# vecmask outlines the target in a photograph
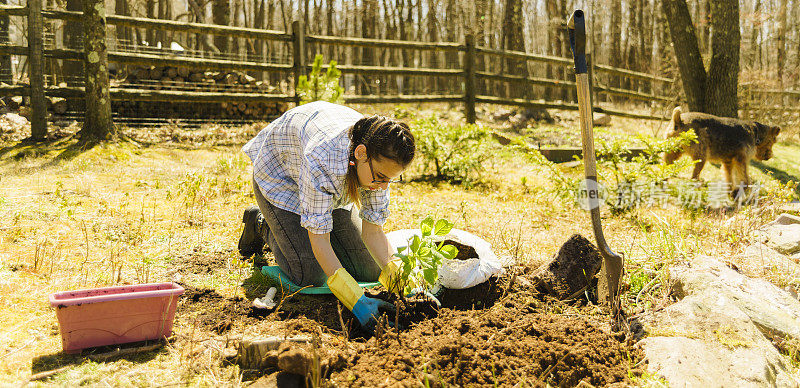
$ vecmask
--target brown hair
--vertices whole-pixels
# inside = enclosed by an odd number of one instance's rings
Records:
[[[415,155],[415,139],[407,124],[387,117],[374,115],[360,119],[352,127],[349,135],[351,142],[349,153],[349,161],[355,162],[354,150],[360,144],[365,144],[368,158],[387,158],[406,168],[411,162]],[[349,199],[361,208],[360,196],[358,192],[358,180],[355,165],[349,165],[346,181],[347,194]]]

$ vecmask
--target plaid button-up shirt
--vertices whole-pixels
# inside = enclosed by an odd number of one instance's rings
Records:
[[[262,130],[242,148],[243,152],[251,159],[254,169],[254,178],[265,198],[273,205],[301,216],[301,226],[315,234],[329,233],[333,227],[331,210],[351,206],[347,200],[345,178],[348,170],[350,141],[349,130],[363,115],[350,108],[322,101],[318,101],[292,108]],[[371,223],[382,225],[388,217],[389,190],[367,190],[359,189],[362,205],[359,217]]]

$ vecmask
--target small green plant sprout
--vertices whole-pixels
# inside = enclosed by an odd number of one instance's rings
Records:
[[[407,246],[399,249],[397,256],[404,262],[399,274],[399,284],[403,284],[404,293],[410,293],[409,285],[414,283],[409,280],[414,279],[418,285],[426,289],[433,287],[438,277],[438,270],[443,260],[455,258],[459,250],[453,245],[444,243],[444,237],[453,229],[453,223],[445,219],[435,219],[430,216],[421,221],[420,225],[421,235],[415,235],[409,239]]]
[[[344,90],[339,84],[341,72],[337,67],[337,62],[334,60],[330,61],[326,72],[323,73],[322,69],[323,55],[318,53],[315,57],[311,73],[307,76],[299,76],[298,81],[297,92],[300,97],[300,104],[303,104],[315,101],[324,101],[341,104],[343,101],[343,94]]]

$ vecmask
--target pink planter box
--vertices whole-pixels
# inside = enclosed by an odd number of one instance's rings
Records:
[[[179,296],[184,293],[184,288],[174,283],[152,283],[129,286],[118,286],[56,293],[49,296],[50,305],[56,309],[64,351],[68,353],[76,353],[85,348],[164,338],[171,335],[174,317]]]

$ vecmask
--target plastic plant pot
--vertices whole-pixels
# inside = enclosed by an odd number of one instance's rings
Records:
[[[77,353],[86,348],[165,338],[171,335],[174,317],[178,299],[184,290],[180,285],[173,283],[152,283],[138,285],[109,287],[72,291],[59,292],[49,296],[50,305],[55,308],[62,338],[63,350],[67,353]]]

